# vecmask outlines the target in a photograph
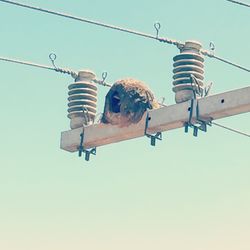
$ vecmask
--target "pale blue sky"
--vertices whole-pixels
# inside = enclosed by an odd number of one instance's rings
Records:
[[[164,133],[164,140],[158,143],[156,148],[150,147],[147,137],[98,148],[98,154],[88,163],[82,159],[59,148],[61,131],[70,129],[67,114],[67,85],[74,81],[70,77],[39,69],[0,62],[1,75],[0,80],[2,121],[0,127],[1,134],[0,183],[0,249],[9,250],[83,250],[148,249],[197,250],[250,250],[250,181],[249,139],[215,127],[196,138],[180,129]],[[90,68],[100,77],[103,70],[108,71],[108,81],[112,82],[123,77],[134,77],[147,83],[158,98],[165,96],[167,105],[175,102],[172,90],[172,58],[179,52],[175,47],[131,35],[32,11],[0,3],[1,56],[23,59],[49,65],[48,53],[56,52],[58,66],[76,69]],[[23,0],[23,2],[150,33],[155,33],[153,25],[156,20],[162,23],[160,35],[184,41],[190,39],[200,40],[207,49],[210,41],[215,42],[217,55],[249,67],[250,38],[249,27],[250,14],[249,9],[231,4],[224,0],[154,1],[97,1],[75,0],[47,1]],[[212,93],[217,93],[250,85],[249,74],[206,57],[206,82],[213,81]],[[250,131],[250,113],[224,119],[220,123],[248,132]],[[104,99],[107,89],[99,86],[99,112],[103,109]]]

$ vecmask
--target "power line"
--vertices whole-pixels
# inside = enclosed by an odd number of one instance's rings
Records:
[[[51,70],[55,71],[55,68],[53,67],[48,66],[40,64],[33,63],[31,62],[18,60],[16,59],[12,59],[4,57],[0,57],[0,60],[3,61],[14,63],[19,64],[31,66],[44,69]]]
[[[76,73],[74,71],[66,69],[59,68],[55,67],[51,67],[46,65],[39,64],[27,61],[18,60],[16,59],[12,59],[4,57],[0,57],[0,60],[3,61],[19,64],[24,65],[40,68],[48,70],[52,70],[57,72],[72,75],[70,76],[74,77]]]
[[[56,67],[54,63],[55,59],[53,61],[51,55],[52,55],[56,56],[54,54],[50,54],[50,58],[54,67],[52,67],[45,65],[35,63],[27,61],[20,60],[3,57],[0,57],[0,61],[3,61],[18,64],[35,67],[43,69],[50,70],[57,72],[66,74],[71,75],[74,79],[77,78],[78,74],[78,73],[74,71],[69,69],[65,69]],[[104,79],[104,76],[102,80],[94,79],[93,81],[98,84],[104,86],[109,87],[113,86],[105,82],[106,76]]]
[[[212,124],[222,128],[238,134],[248,137],[250,137],[250,134],[245,133],[235,129],[227,127],[223,125],[217,123],[213,121]]]
[[[237,4],[247,7],[250,7],[250,4],[245,3],[240,1],[230,0],[226,0],[226,1]]]
[[[59,16],[79,21],[111,29],[116,30],[123,32],[128,33],[147,38],[174,45],[178,48],[181,49],[185,44],[179,41],[170,39],[168,38],[162,38],[158,36],[159,31],[160,27],[160,24],[158,23],[154,25],[155,28],[157,33],[156,36],[155,36],[137,31],[120,27],[92,20],[85,18],[78,17],[64,13],[54,11],[42,8],[29,5],[12,1],[4,0],[0,0],[0,2],[2,2],[14,5],[21,7],[30,9],[42,12]],[[215,59],[232,66],[245,71],[250,72],[250,69],[249,69],[238,64],[234,63],[230,61],[214,55],[214,54],[209,51],[205,50],[201,50],[201,53],[206,56],[208,56]]]
[[[85,18],[75,16],[60,12],[58,12],[42,8],[29,5],[12,1],[4,0],[0,0],[2,2],[3,2],[21,7],[39,11],[42,12],[59,16],[79,21],[99,26],[124,32],[136,35],[143,37],[161,41],[166,43],[171,44],[178,46],[184,45],[183,43],[167,38],[159,38],[159,37],[148,34],[133,30],[120,27],[100,22]]]
[[[216,59],[227,64],[235,67],[245,71],[248,72],[250,72],[250,69],[244,67],[238,64],[231,62],[230,61],[214,55],[211,56],[211,57]]]
[[[227,64],[240,69],[247,72],[250,72],[250,69],[249,69],[238,64],[232,62],[228,60],[222,58],[213,54],[212,52],[205,50],[201,50],[200,52],[204,55],[209,57],[212,58],[213,58]]]

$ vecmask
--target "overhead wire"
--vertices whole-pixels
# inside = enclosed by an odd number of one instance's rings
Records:
[[[113,25],[107,24],[102,22],[96,21],[86,18],[79,17],[64,13],[50,10],[38,7],[25,4],[13,1],[5,0],[0,0],[2,2],[14,5],[21,7],[30,9],[42,12],[59,16],[79,21],[107,28],[136,35],[147,38],[157,40],[178,46],[184,45],[180,42],[167,38],[161,38],[145,33],[133,30],[120,27]]]
[[[244,132],[231,128],[220,124],[213,121],[212,120],[212,124],[227,130],[247,137],[250,137],[250,134],[248,134]]]
[[[159,37],[158,35],[160,27],[155,25],[155,28],[157,32],[156,36],[149,34],[130,29],[123,28],[118,26],[107,24],[102,22],[96,21],[86,18],[79,17],[64,13],[50,10],[38,7],[25,4],[14,1],[4,0],[0,0],[0,2],[2,2],[14,5],[25,8],[42,12],[59,16],[87,23],[119,31],[128,33],[146,38],[147,38],[159,41],[165,43],[174,45],[179,49],[183,48],[185,44],[182,42],[168,38],[164,37]],[[201,50],[201,53],[206,56],[208,56],[215,59],[227,64],[238,68],[245,71],[250,72],[250,69],[249,69],[238,64],[234,63],[230,61],[214,55],[214,54],[209,51],[205,50]]]
[[[5,57],[0,57],[0,61],[3,61],[18,64],[29,66],[30,66],[43,69],[50,70],[61,73],[71,75],[74,79],[77,78],[78,74],[78,73],[72,70],[68,69],[59,68],[54,65],[56,64],[53,64],[53,67],[41,64],[35,63],[29,61],[25,61],[21,60],[13,59]],[[105,79],[100,80],[96,79],[93,80],[93,81],[98,84],[104,86],[110,87],[113,85],[109,85],[111,84],[105,82]]]
[[[3,61],[19,64],[24,65],[40,68],[48,70],[52,70],[57,72],[72,75],[70,76],[75,77],[76,73],[73,70],[65,69],[54,67],[49,66],[35,63],[27,61],[25,61],[14,59],[9,58],[5,57],[0,57],[0,60]]]
[[[3,61],[19,64],[31,66],[44,69],[51,70],[55,71],[55,69],[56,68],[52,67],[45,65],[34,63],[27,61],[23,61],[15,59],[12,59],[4,57],[0,57],[0,60]]]
[[[201,50],[200,52],[202,52],[200,53],[211,58],[213,58],[220,61],[224,63],[232,66],[247,72],[250,72],[250,69],[240,65],[236,63],[234,63],[228,60],[215,55],[215,54],[209,51],[205,50]]]
[[[242,6],[249,7],[250,7],[250,4],[240,1],[232,0],[226,0],[226,1],[237,4]]]
[[[210,57],[225,63],[229,65],[233,66],[244,71],[249,72],[250,72],[250,69],[249,69],[238,64],[234,63],[230,61],[215,55],[211,55]]]

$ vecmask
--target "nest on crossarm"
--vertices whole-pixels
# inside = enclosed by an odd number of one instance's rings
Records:
[[[139,122],[147,109],[156,109],[160,107],[157,101],[156,101],[152,92],[144,83],[138,80],[134,79],[125,79],[115,82],[109,91],[106,96],[105,103],[104,111],[102,119],[102,123],[108,123],[114,125],[119,125],[120,127],[129,126],[130,124]]]

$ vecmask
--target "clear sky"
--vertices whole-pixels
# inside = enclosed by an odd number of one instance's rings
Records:
[[[74,154],[60,150],[60,132],[70,129],[67,116],[67,85],[74,81],[70,77],[53,72],[24,66],[0,62],[1,74],[0,78],[1,108],[0,139],[0,249],[7,250],[127,250],[150,249],[193,250],[250,250],[250,244],[250,143],[248,138],[215,127],[196,138],[180,129],[163,133],[164,140],[151,148],[147,137],[98,148],[98,154],[88,163]],[[174,95],[172,91],[172,59],[179,51],[173,46],[90,25],[0,3],[1,56],[33,61],[38,63],[49,64],[48,56],[50,52],[57,53],[57,65],[76,69],[92,69],[99,77],[104,70],[108,71],[108,81],[112,82],[125,77],[134,77],[147,83],[159,99],[164,96],[167,104],[174,104]],[[97,20],[154,34],[153,22],[158,21],[162,24],[160,35],[184,41],[190,39],[199,40],[207,49],[211,40],[215,43],[218,55],[249,67],[250,41],[249,27],[250,17],[249,8],[234,5],[224,0],[154,1],[74,0],[48,1],[22,0],[22,2]],[[212,94],[248,86],[250,82],[249,74],[206,57],[206,82],[213,82]],[[250,128],[250,113],[224,119],[220,123],[248,132]],[[104,99],[107,89],[99,86],[99,112],[103,109]]]

